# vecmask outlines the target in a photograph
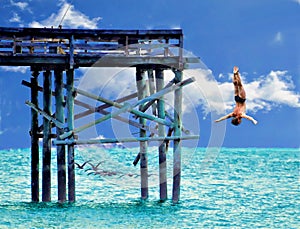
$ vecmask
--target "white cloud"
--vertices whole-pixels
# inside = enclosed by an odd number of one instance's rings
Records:
[[[13,13],[13,17],[9,19],[9,22],[16,23],[20,23],[21,21],[21,19],[19,15],[15,12]]]
[[[188,113],[193,111],[196,107],[201,107],[205,116],[212,112],[222,114],[233,109],[235,105],[234,98],[233,85],[231,81],[219,83],[215,80],[210,70],[200,69],[184,70],[184,79],[193,77],[197,80],[188,86],[183,87],[184,94],[183,101],[183,110]],[[259,77],[248,83],[243,73],[242,77],[247,96],[247,112],[254,113],[261,110],[267,112],[279,106],[283,105],[296,108],[300,108],[300,93],[294,91],[295,87],[291,78],[286,71],[271,71],[268,75]],[[87,71],[80,84],[79,87],[93,93],[100,94],[106,98],[115,99],[127,95],[136,91],[135,72],[133,68],[124,70],[118,69],[112,69],[92,68],[92,70]],[[168,93],[165,98],[169,108],[173,106],[173,93]],[[165,84],[175,76],[172,71],[165,71]],[[98,77],[102,75],[107,77]]]
[[[68,3],[64,0],[62,0],[59,4],[60,9],[59,9],[57,13],[53,13],[46,19],[40,22],[34,21],[29,24],[30,27],[58,27],[60,24],[62,19],[64,18],[63,22],[62,23],[63,28],[81,28],[96,29],[98,23],[101,18],[99,17],[93,18],[91,19],[87,16],[81,12],[76,10],[74,6]]]
[[[24,74],[29,68],[30,67],[24,66],[15,66],[17,67],[13,66],[0,66],[0,70],[7,72],[19,72]]]
[[[299,4],[300,6],[300,0],[292,0],[295,2]]]
[[[277,32],[274,37],[273,39],[273,43],[279,43],[283,42],[283,36],[281,32]]]
[[[244,82],[244,86],[247,96],[247,110],[254,113],[260,110],[269,111],[281,105],[284,105],[296,108],[300,108],[300,94],[294,90],[295,87],[291,78],[287,73],[287,71],[271,71],[268,75],[262,76],[258,79],[251,82]],[[233,101],[233,86],[230,86],[229,83],[224,83],[219,85],[221,89],[223,95],[225,106],[232,109],[234,105]]]
[[[12,0],[10,0],[11,5],[17,7],[21,10],[29,9],[28,8],[28,3],[26,2],[16,2]]]

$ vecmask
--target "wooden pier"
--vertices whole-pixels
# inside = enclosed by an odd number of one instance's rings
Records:
[[[173,141],[173,182],[172,199],[175,204],[179,201],[180,193],[181,165],[181,141],[200,138],[196,135],[181,135],[184,130],[182,123],[182,88],[194,82],[193,78],[183,80],[183,71],[189,63],[197,61],[183,56],[183,35],[182,30],[96,30],[70,29],[36,28],[8,28],[0,27],[0,65],[15,66],[29,66],[32,72],[30,81],[23,80],[22,84],[31,89],[31,99],[25,102],[31,109],[31,184],[32,202],[40,202],[39,165],[39,139],[43,140],[42,155],[42,202],[51,201],[51,147],[53,143],[57,147],[58,197],[58,202],[74,202],[76,198],[75,192],[74,147],[81,144],[98,144],[122,142],[140,142],[140,152],[134,162],[135,164],[140,163],[141,185],[141,199],[148,199],[148,141],[158,141],[158,160],[160,200],[163,201],[167,199],[167,178],[166,141]],[[74,88],[74,71],[81,67],[129,67],[136,68],[136,80],[137,92],[114,101]],[[100,123],[113,118],[138,128],[140,133],[139,137],[118,139],[77,139],[76,134]],[[101,113],[103,117],[79,127],[74,127],[74,120],[96,112]],[[166,118],[164,95],[174,92],[174,116]],[[95,108],[76,99],[77,93],[105,104]],[[168,84],[164,86],[164,72],[170,68],[174,73],[174,79]],[[138,122],[125,119],[119,115],[126,112],[130,112],[139,118]],[[147,119],[157,123],[158,129],[155,137],[152,130],[147,124]],[[85,107],[87,111],[74,115],[74,105]],[[38,86],[38,78],[43,72],[43,86]],[[104,109],[112,106],[119,109],[110,113]],[[42,93],[43,109],[39,103],[39,92]],[[132,104],[125,101],[137,97],[138,101]],[[153,111],[152,116],[145,111],[151,107]],[[43,122],[39,123],[38,115],[42,115]],[[146,88],[150,91],[150,95],[146,95]]]

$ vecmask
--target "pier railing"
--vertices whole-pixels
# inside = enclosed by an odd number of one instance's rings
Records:
[[[95,30],[73,29],[35,28],[8,28],[0,27],[0,65],[32,66],[35,65],[62,65],[66,67],[85,67],[94,65],[100,58],[106,57],[107,60],[101,63],[107,67],[114,67],[133,66],[141,64],[159,64],[169,66],[176,68],[182,68],[184,62],[182,53],[183,41],[183,37],[182,30],[178,29],[166,30]]]

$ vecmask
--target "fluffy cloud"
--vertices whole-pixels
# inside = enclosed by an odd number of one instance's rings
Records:
[[[276,43],[274,44],[278,43],[282,43],[283,41],[283,36],[281,32],[277,32],[274,37],[273,39],[273,43]]]
[[[300,0],[293,0],[293,1],[298,3],[300,6]]]
[[[9,22],[16,23],[20,23],[21,21],[21,19],[19,15],[15,12],[13,13],[13,17],[9,19]]]
[[[11,5],[16,7],[20,9],[21,10],[29,9],[28,8],[28,3],[26,2],[16,2],[12,0],[10,0],[10,3]]]
[[[272,71],[267,75],[261,77],[250,82],[248,82],[243,78],[244,83],[244,87],[246,91],[247,95],[247,110],[254,113],[260,110],[269,111],[281,105],[284,105],[296,108],[300,108],[300,94],[294,91],[295,87],[293,82],[287,71]],[[223,95],[225,106],[233,109],[234,103],[230,101],[233,99],[233,86],[226,85],[229,83],[223,83],[219,84],[220,88]]]
[[[15,72],[24,73],[22,74],[26,73],[27,70],[29,70],[29,67],[25,66],[0,66],[0,70],[7,72]]]
[[[30,27],[49,27],[53,26],[55,27],[61,24],[61,20],[62,22],[63,29],[68,27],[73,28],[82,28],[95,29],[97,28],[97,24],[101,18],[99,17],[90,19],[89,17],[79,11],[76,10],[74,6],[68,3],[64,0],[63,0],[59,2],[59,6],[60,8],[57,13],[55,13],[51,14],[48,18],[40,22],[34,21],[29,24]]]
[[[218,114],[222,114],[231,110],[235,106],[233,91],[233,86],[231,81],[221,83],[216,81],[212,74],[211,70],[207,69],[193,69],[184,71],[184,79],[193,77],[197,80],[188,86],[183,87],[184,94],[183,101],[183,110],[188,113],[193,111],[200,106],[205,116],[212,112]],[[300,108],[300,94],[294,91],[295,87],[292,80],[287,71],[272,71],[268,74],[260,77],[251,81],[247,81],[244,74],[242,76],[243,82],[247,95],[247,112],[254,113],[261,110],[267,112],[279,106],[283,105],[296,108]],[[135,75],[135,70],[131,68],[123,69],[110,69],[94,68],[86,72],[79,86],[82,89],[113,99],[121,97],[132,93],[136,90]],[[171,108],[174,100],[173,93],[169,93],[165,97],[169,109]],[[174,76],[173,71],[165,71],[165,84],[172,80]],[[107,77],[98,77],[102,75]]]

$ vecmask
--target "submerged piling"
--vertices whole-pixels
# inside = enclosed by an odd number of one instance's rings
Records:
[[[68,129],[69,131],[73,131],[74,127],[74,69],[70,69],[66,71],[67,75],[67,83],[66,87],[67,91],[67,119]],[[74,153],[74,145],[69,145],[67,146],[68,150],[67,158],[68,166],[68,198],[69,202],[74,202],[75,200],[75,174]],[[69,139],[74,139],[74,138],[73,134]]]
[[[147,145],[148,145],[147,141],[143,141],[145,142],[140,141],[140,163],[141,183],[141,197],[143,200],[148,198],[148,166]],[[136,72],[136,81],[138,93],[138,99],[140,100],[146,97],[146,77],[145,70],[137,67]],[[146,125],[146,121],[145,118],[141,117],[139,118],[141,126],[142,125]],[[140,137],[146,137],[146,131],[142,129],[140,129]],[[143,110],[143,105],[139,105],[139,110]]]
[[[181,142],[180,138],[175,140],[174,139],[173,152],[173,184],[172,199],[173,203],[177,203],[179,201],[180,193],[181,171]],[[174,95],[174,136],[179,137],[181,137],[182,119],[182,88],[179,88],[175,90]],[[182,71],[176,70],[174,72],[175,74],[175,78],[177,82],[181,82],[182,80]]]
[[[166,150],[166,144],[164,140],[159,142],[159,179],[160,197],[160,201],[165,201],[167,198],[167,171]],[[164,85],[164,74],[163,69],[156,69],[155,73],[156,75],[156,87],[157,91],[159,91],[163,89]],[[159,118],[164,119],[165,119],[165,104],[164,99],[162,96],[157,102],[157,114]],[[159,137],[165,137],[165,126],[161,124],[158,124],[158,129]]]
[[[57,148],[57,170],[58,192],[58,202],[65,202],[66,198],[66,172],[65,151],[65,145],[58,145]],[[65,103],[63,93],[63,72],[60,70],[56,70],[54,71],[55,75],[55,90],[56,112],[56,119],[61,122],[64,123],[65,119],[64,115],[64,111]],[[59,136],[65,132],[62,128],[56,127],[57,138],[59,141]]]
[[[42,161],[43,165],[42,170],[42,200],[43,202],[47,202],[51,201],[51,126],[50,121],[46,118],[44,116],[43,121],[43,157]],[[51,116],[51,104],[52,96],[51,91],[52,79],[51,72],[48,70],[44,72],[43,77],[44,82],[43,85],[44,90],[43,97],[43,104],[44,108],[43,111],[50,116]]]
[[[30,133],[31,137],[31,198],[32,202],[39,202],[39,148],[38,127],[38,113],[33,109],[31,109],[31,129]],[[38,71],[34,71],[32,72],[31,83],[32,86],[31,91],[31,101],[34,105],[38,106],[38,79],[39,73]]]

